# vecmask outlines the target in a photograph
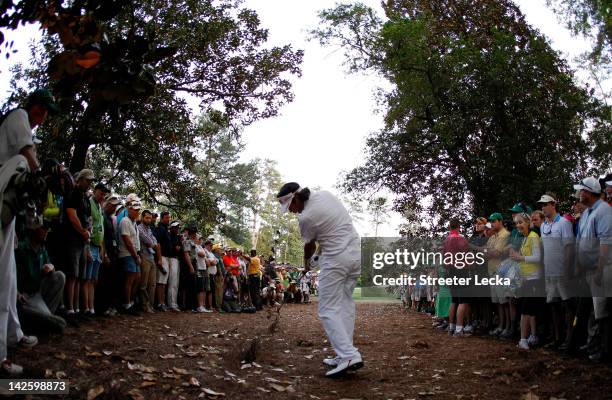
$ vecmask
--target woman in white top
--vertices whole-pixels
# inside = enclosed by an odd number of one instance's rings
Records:
[[[353,225],[352,220],[342,203],[331,192],[323,191],[311,193],[308,188],[300,188],[298,183],[292,182],[284,185],[277,195],[283,212],[289,211],[298,214],[300,230],[304,245],[305,270],[311,269],[309,263],[318,243],[320,251],[319,262],[320,268],[318,294],[319,298],[318,307],[319,317],[337,357],[322,361],[327,365],[334,368],[327,373],[326,377],[336,377],[342,375],[348,370],[356,370],[363,366],[362,357],[353,344],[353,338],[355,318],[355,305],[352,294],[361,272],[361,261],[360,238]]]

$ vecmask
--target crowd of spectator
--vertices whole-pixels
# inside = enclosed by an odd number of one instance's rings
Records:
[[[434,326],[456,337],[462,337],[477,334],[508,340],[517,340],[517,347],[524,350],[541,347],[584,356],[594,361],[610,360],[612,350],[612,174],[602,178],[586,177],[574,186],[571,209],[561,210],[555,193],[545,193],[540,197],[536,211],[521,201],[506,211],[511,220],[505,220],[503,212],[494,212],[488,217],[475,217],[472,236],[466,239],[461,233],[461,223],[456,220],[450,221],[450,233],[443,242],[444,252],[483,252],[486,262],[459,268],[451,264],[428,269],[429,276],[469,278],[470,285],[407,285],[401,292],[404,306],[435,314]],[[504,279],[504,285],[475,286],[475,276]]]
[[[123,196],[115,193],[88,168],[72,174],[57,159],[46,159],[39,165],[36,149],[42,144],[32,135],[32,129],[43,122],[48,114],[57,110],[51,92],[39,89],[30,96],[25,106],[9,112],[0,121],[0,185],[6,196],[3,203],[0,257],[0,348],[1,374],[15,376],[23,373],[23,368],[9,360],[7,350],[10,346],[33,347],[39,342],[34,334],[61,333],[69,325],[77,327],[95,318],[109,318],[118,314],[133,315],[161,312],[225,313],[252,312],[284,302],[310,302],[309,296],[316,283],[316,275],[294,266],[276,263],[272,256],[265,259],[252,250],[247,254],[237,247],[223,246],[224,239],[203,235],[196,224],[179,221],[169,211],[155,212],[135,192]],[[33,193],[16,189],[20,178],[32,181],[42,192],[38,204]],[[12,202],[6,188],[13,188],[17,200]],[[34,202],[28,208],[22,205],[28,199]]]

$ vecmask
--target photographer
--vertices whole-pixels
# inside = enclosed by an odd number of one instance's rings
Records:
[[[30,95],[24,108],[19,108],[8,113],[0,125],[0,181],[0,198],[2,198],[13,176],[18,172],[28,171],[33,172],[38,168],[38,161],[36,155],[36,150],[32,137],[32,130],[44,122],[48,114],[59,110],[49,90],[37,90]],[[0,295],[0,367],[2,371],[10,375],[20,375],[23,371],[22,367],[7,360],[7,340],[13,340],[27,347],[33,347],[38,343],[37,338],[23,335],[17,314],[15,299],[17,294],[14,251],[15,235],[15,214],[7,216],[7,221],[3,221],[0,233],[0,281],[3,285]]]

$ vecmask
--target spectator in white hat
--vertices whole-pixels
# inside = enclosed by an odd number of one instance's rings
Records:
[[[125,271],[124,296],[123,312],[135,315],[137,314],[134,307],[134,301],[140,280],[140,267],[141,263],[140,252],[140,242],[136,224],[141,208],[141,203],[133,201],[127,206],[128,214],[127,218],[123,218],[119,225],[119,262]]]
[[[560,346],[567,337],[562,331],[564,326],[569,327],[573,319],[570,305],[571,295],[571,282],[573,278],[573,252],[574,236],[572,223],[557,212],[557,200],[550,194],[544,194],[538,201],[545,219],[540,228],[540,232],[543,250],[543,257],[546,295],[547,301],[551,306],[554,334],[555,338],[551,346],[556,347]]]
[[[576,238],[577,244],[577,264],[579,271],[585,273],[593,298],[594,316],[600,328],[602,344],[601,351],[595,353],[590,356],[592,360],[599,360],[610,357],[609,341],[611,336],[610,313],[610,307],[606,299],[612,295],[609,290],[612,286],[612,274],[610,270],[610,263],[612,259],[612,207],[600,198],[601,186],[598,180],[593,177],[588,177],[581,180],[579,184],[574,185],[574,189],[580,191],[580,202],[587,208],[582,214],[578,225]]]

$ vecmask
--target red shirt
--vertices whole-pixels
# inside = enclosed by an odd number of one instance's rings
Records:
[[[452,230],[448,236],[444,241],[443,246],[443,253],[452,253],[453,255],[457,253],[464,253],[470,250],[469,246],[469,242],[455,230]],[[446,265],[447,268],[451,267],[451,265]]]
[[[229,271],[232,275],[237,276],[240,274],[240,265],[237,258],[238,257],[226,255],[223,258],[224,265],[227,271]]]

